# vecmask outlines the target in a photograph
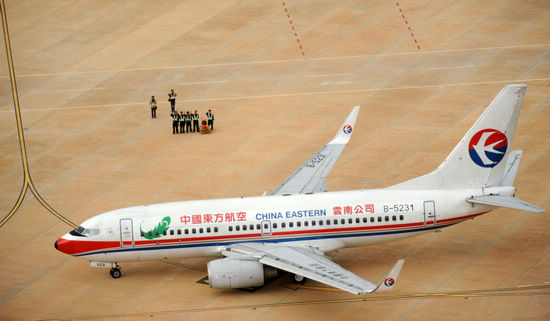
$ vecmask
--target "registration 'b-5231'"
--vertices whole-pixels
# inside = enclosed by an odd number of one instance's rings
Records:
[[[527,85],[505,86],[484,112],[438,168],[427,174],[384,189],[326,192],[326,177],[351,136],[360,107],[354,107],[334,138],[309,159],[268,196],[178,202],[140,206],[115,210],[92,217],[55,242],[55,247],[63,253],[89,260],[93,266],[108,266],[114,278],[121,277],[119,262],[168,259],[206,256],[219,257],[207,263],[209,283],[213,288],[236,288],[260,286],[279,271],[288,271],[297,282],[308,278],[355,294],[392,289],[404,260],[399,260],[378,286],[367,281],[333,262],[325,253],[347,247],[355,247],[401,239],[453,225],[486,213],[498,206],[536,212],[544,210],[516,198],[513,184],[522,152],[510,148]]]

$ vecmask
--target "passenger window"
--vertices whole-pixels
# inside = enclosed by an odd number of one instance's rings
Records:
[[[260,230],[261,227],[260,224],[257,224],[256,227],[257,230]]]
[[[277,223],[273,223],[273,228],[277,228],[278,226],[278,224]]]
[[[162,235],[163,233],[163,236],[165,236],[167,235],[167,231],[165,231],[167,230],[163,231]]]
[[[309,226],[309,221],[304,221],[304,225],[305,227]]]
[[[345,224],[345,219],[341,219],[341,224]]]
[[[181,235],[181,229],[178,229],[177,232],[178,235]]]
[[[316,226],[316,221],[314,220],[311,222],[312,226]]]
[[[363,223],[367,223],[368,220],[367,217],[363,217]]]
[[[289,222],[289,228],[293,228],[293,222]]]
[[[264,230],[266,230],[270,227],[269,226],[266,222],[264,225]]]
[[[240,226],[238,225],[236,226],[235,227],[236,231],[240,231]]]
[[[348,221],[349,224],[352,224],[353,223],[353,219],[351,218],[349,218]]]
[[[404,220],[404,216],[402,215],[400,215],[399,218],[400,220]]]
[[[379,217],[377,218],[378,222],[382,222],[382,217]]]
[[[145,235],[145,234],[142,230],[140,234],[141,234],[141,237],[144,237]]]
[[[231,226],[229,226],[228,229],[230,232],[233,231],[233,227]]]
[[[207,227],[206,231],[208,232],[206,233],[210,233],[211,232],[211,228],[209,227]]]
[[[360,218],[356,218],[356,223],[360,223]]]
[[[284,222],[282,223],[281,224],[282,228],[286,228],[286,223]]]
[[[218,227],[214,227],[214,232],[218,233],[216,232],[218,232]]]
[[[371,217],[370,220],[371,223],[375,222],[375,218],[373,217]]]
[[[386,222],[389,221],[389,217],[387,216],[385,216],[385,220]]]
[[[203,227],[202,229],[201,227],[199,230],[199,234],[200,232],[202,234],[204,231]]]
[[[185,229],[184,232],[184,234],[187,234],[185,235],[189,234],[189,229]],[[179,232],[178,234],[180,234]]]
[[[152,237],[153,234],[152,231],[149,231],[148,234],[149,237]]]
[[[160,234],[159,231],[155,231],[155,234],[157,237],[161,235]]]
[[[301,222],[299,221],[296,223],[297,227],[301,227]]]
[[[254,225],[252,224],[250,224],[249,227],[250,230],[254,230]]]
[[[196,234],[197,230],[196,232],[196,228],[192,228],[192,234]]]
[[[321,220],[319,220],[319,226],[322,226],[323,225],[323,221]]]
[[[326,220],[326,225],[330,225],[331,221],[330,220]]]
[[[393,215],[392,218],[393,221],[397,221],[395,220],[397,219],[395,215]]]
[[[334,219],[333,223],[335,224],[333,225],[337,225],[338,224],[338,220],[336,219]]]
[[[170,230],[170,235],[174,235],[174,233],[175,235],[174,230]]]
[[[245,225],[242,226],[243,231],[246,231],[247,230],[247,226]]]

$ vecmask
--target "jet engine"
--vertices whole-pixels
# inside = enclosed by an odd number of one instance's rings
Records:
[[[274,277],[277,276],[277,269],[269,266],[264,265],[255,260],[249,260],[225,258],[211,261],[207,264],[209,283],[210,287],[215,288],[236,288],[255,287],[264,285],[265,281]]]

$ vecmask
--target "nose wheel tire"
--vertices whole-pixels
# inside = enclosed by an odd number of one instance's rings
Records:
[[[118,267],[116,268],[111,268],[110,273],[111,276],[116,279],[121,277],[121,272],[119,268]]]

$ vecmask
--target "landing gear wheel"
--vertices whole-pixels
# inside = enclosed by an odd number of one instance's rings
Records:
[[[111,276],[116,279],[121,277],[121,273],[120,268],[116,267],[117,268],[111,268],[110,273]]]
[[[304,276],[296,274],[291,274],[291,281],[296,284],[304,284],[306,280],[306,278]]]

